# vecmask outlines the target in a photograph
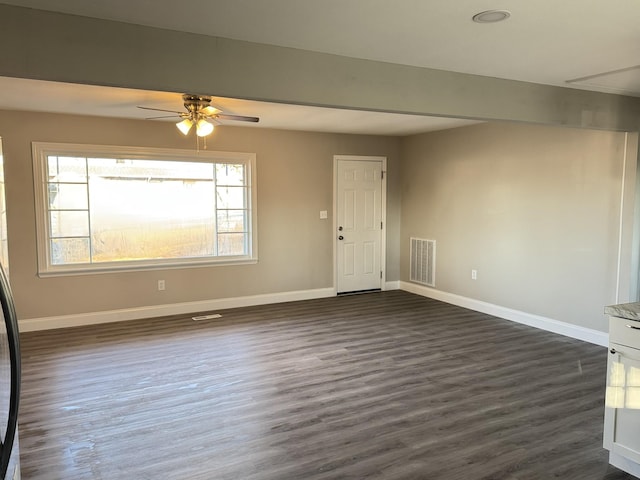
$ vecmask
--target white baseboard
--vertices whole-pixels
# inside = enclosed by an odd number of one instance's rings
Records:
[[[609,463],[614,466],[618,468],[639,478],[640,478],[640,464],[633,461],[626,457],[614,452],[610,452],[609,457]]]
[[[399,290],[400,288],[400,281],[386,281],[384,285],[384,289],[385,291],[394,290]]]
[[[149,318],[164,316],[186,314],[242,307],[330,297],[337,295],[334,288],[318,289],[218,299],[115,310],[58,316],[23,319],[19,319],[19,328],[21,332],[35,331]],[[502,318],[603,346],[608,346],[608,334],[603,332],[507,308],[403,281],[391,281],[385,283],[385,290],[395,290],[399,289]]]
[[[541,329],[602,346],[608,346],[608,334],[604,332],[520,311],[469,298],[412,283],[401,281],[400,288],[405,291],[438,300],[465,308]]]
[[[337,291],[333,288],[318,289],[267,294],[219,299],[144,307],[138,307],[125,309],[58,316],[23,319],[19,319],[19,331],[26,332],[98,324],[155,317],[186,314],[233,308],[305,300],[335,296]]]

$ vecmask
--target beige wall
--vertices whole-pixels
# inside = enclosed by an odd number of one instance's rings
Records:
[[[193,148],[193,139],[177,135],[173,123],[0,111],[0,135],[3,141],[6,170],[11,277],[19,318],[25,319],[333,287],[332,180],[333,154],[388,156],[387,249],[387,281],[408,280],[408,237],[415,236],[438,240],[437,288],[446,292],[606,332],[602,306],[628,299],[635,174],[636,133],[629,138],[623,133],[495,123],[472,126],[402,138],[297,132],[224,126],[209,141],[209,149],[257,153],[259,264],[41,278],[37,277],[31,141]],[[626,149],[628,159],[621,266],[622,272],[617,273],[623,163]],[[167,290],[158,293],[156,286],[159,278],[166,280]],[[329,220],[319,220],[319,210],[329,210]],[[470,280],[470,269],[479,271],[478,281]],[[618,276],[620,295],[615,298]]]
[[[252,152],[257,153],[258,241],[259,262],[255,265],[228,266],[39,278],[37,273],[31,142],[35,141],[186,148],[195,148],[193,137],[183,138],[170,122],[144,121],[0,111],[0,135],[3,141],[6,172],[11,279],[19,318],[24,319],[261,294],[333,287],[333,226],[331,217],[333,197],[333,154],[388,156],[388,231],[387,280],[399,280],[399,139],[390,137],[327,134],[222,126],[210,138],[208,148],[212,150]],[[166,281],[166,291],[157,292],[157,281],[160,277]],[[328,220],[319,220],[319,210],[329,210]]]
[[[626,204],[624,215],[621,300],[628,299],[631,227],[635,176],[636,136],[628,140],[624,133],[493,123],[413,136],[403,142],[402,159],[401,279],[408,280],[409,237],[413,236],[437,240],[436,289],[513,309],[602,331],[608,331],[602,307],[617,302],[616,295],[622,180],[626,141],[631,141],[628,150]],[[478,280],[471,280],[471,269],[478,269]]]

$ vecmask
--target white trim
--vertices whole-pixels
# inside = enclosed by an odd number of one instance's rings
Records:
[[[141,307],[89,313],[24,319],[19,319],[19,331],[24,332],[98,324],[182,314],[189,314],[208,311],[259,305],[323,298],[335,296],[336,292],[334,288],[321,288],[319,289],[285,292],[199,301]]]
[[[608,346],[608,333],[528,313],[450,293],[412,283],[401,281],[400,288],[405,291],[466,308],[537,328],[566,336],[602,346]]]
[[[627,158],[628,136],[628,132],[625,132],[623,153],[621,186],[620,197],[620,209],[618,235],[618,246],[616,268],[615,302],[620,304],[620,289],[622,262],[623,235],[624,221],[624,204],[626,176]]]
[[[400,288],[400,281],[386,281],[384,285],[384,290],[388,291],[391,290],[399,290]]]
[[[225,309],[331,297],[336,295],[335,287],[319,289],[285,292],[199,301],[96,312],[58,316],[23,319],[19,320],[19,331],[25,332],[91,325],[174,315],[186,314]],[[403,281],[391,281],[385,283],[385,290],[402,290],[498,317],[603,346],[608,346],[608,334],[598,331],[476,300]]]
[[[386,215],[387,211],[387,156],[369,156],[347,155],[333,155],[333,232],[334,236],[333,249],[333,285],[337,292],[337,226],[337,169],[338,161],[362,161],[381,162],[382,179],[381,192],[381,217],[382,227],[380,249],[380,267],[382,274],[380,285],[381,290],[386,290],[386,243],[387,221]]]
[[[609,463],[614,466],[622,470],[635,476],[640,478],[640,464],[636,463],[628,458],[621,455],[615,452],[610,451],[609,456]]]

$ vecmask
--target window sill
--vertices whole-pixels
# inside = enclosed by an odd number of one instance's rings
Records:
[[[148,262],[135,264],[131,263],[124,264],[97,266],[69,266],[38,272],[38,277],[45,278],[63,276],[79,276],[88,275],[133,272],[137,272],[153,270],[164,270],[213,267],[222,266],[233,266],[257,264],[258,260],[257,257],[249,258],[242,258],[234,257],[226,259],[185,261],[175,262]]]

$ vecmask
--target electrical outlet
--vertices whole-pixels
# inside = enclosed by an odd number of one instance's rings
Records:
[[[471,271],[471,279],[473,280],[477,280],[477,270],[473,269]]]
[[[160,291],[164,291],[165,289],[165,280],[158,280],[157,287],[159,292]]]

